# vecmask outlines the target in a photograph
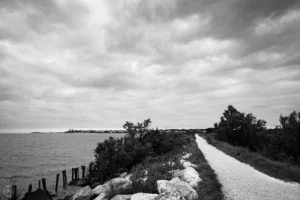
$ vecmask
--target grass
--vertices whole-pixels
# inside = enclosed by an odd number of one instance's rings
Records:
[[[273,177],[289,182],[295,182],[300,183],[300,168],[296,166],[291,164],[274,161],[262,156],[258,153],[252,152],[249,150],[245,148],[233,146],[225,142],[218,141],[216,140],[211,136],[206,135],[202,135],[202,137],[209,141],[211,145],[222,151],[228,155],[233,157],[242,162],[248,164],[253,167],[259,171],[264,173],[272,177]]]
[[[189,153],[192,153],[192,155],[188,160],[192,163],[198,166],[195,168],[199,175],[202,180],[198,185],[196,189],[199,199],[210,200],[220,200],[224,199],[224,197],[221,190],[222,186],[217,178],[217,177],[214,171],[210,166],[206,160],[203,154],[199,149],[195,141],[191,142],[191,144],[187,145],[187,147],[185,151]]]

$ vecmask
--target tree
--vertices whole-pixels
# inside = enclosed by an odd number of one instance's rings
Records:
[[[133,140],[136,139],[138,139],[140,141],[148,131],[148,129],[151,123],[151,118],[144,120],[144,122],[140,123],[139,122],[135,125],[131,122],[126,121],[126,122],[123,126],[123,127],[126,131],[126,137],[128,137]]]

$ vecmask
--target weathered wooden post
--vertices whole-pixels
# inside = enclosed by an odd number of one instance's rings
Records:
[[[74,180],[75,172],[75,168],[72,168],[72,182]]]
[[[85,176],[85,166],[81,166],[82,170],[82,180]]]
[[[28,192],[32,192],[32,184],[30,184],[28,190]]]
[[[65,189],[67,185],[67,180],[66,171],[64,170],[62,171],[63,181],[63,188]]]
[[[57,194],[57,191],[59,179],[60,174],[57,174],[56,177],[56,182],[55,191]]]
[[[11,200],[17,200],[17,186],[16,185],[12,185],[12,196]]]
[[[43,190],[46,191],[47,191],[46,184],[46,179],[44,177],[42,180]]]
[[[39,179],[39,189],[41,189],[41,181]]]
[[[77,167],[77,180],[80,179],[79,172],[79,167]]]
[[[79,179],[78,178],[78,168],[73,169],[75,170],[75,180]]]

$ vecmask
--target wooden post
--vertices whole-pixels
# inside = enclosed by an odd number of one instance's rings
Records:
[[[88,173],[91,174],[92,170],[92,168],[91,163],[89,166]]]
[[[67,180],[66,171],[64,170],[62,171],[63,181],[63,188],[66,189],[67,184]]]
[[[30,184],[28,190],[29,193],[32,192],[32,184]]]
[[[17,186],[16,185],[12,185],[12,196],[11,200],[17,200]]]
[[[79,174],[79,168],[77,166],[76,170],[77,174],[76,177],[77,175],[77,180],[80,179]]]
[[[43,190],[46,191],[47,191],[46,184],[46,179],[44,177],[42,180]]]
[[[71,179],[73,182],[75,173],[75,168],[72,168],[72,179]]]
[[[85,166],[81,166],[82,170],[82,180],[85,176]]]
[[[77,179],[77,169],[79,168],[74,168],[75,178],[76,181]]]
[[[39,189],[41,189],[41,181],[39,179]]]
[[[57,194],[57,191],[59,179],[60,174],[57,174],[56,177],[56,182],[55,191]]]

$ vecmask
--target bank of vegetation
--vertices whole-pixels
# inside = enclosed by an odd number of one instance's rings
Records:
[[[194,164],[194,168],[199,174],[202,180],[195,188],[199,199],[222,199],[223,195],[221,190],[221,186],[214,172],[210,167],[205,158],[197,146],[195,140],[195,131],[164,131],[157,129],[149,129],[152,120],[148,119],[143,122],[135,124],[128,122],[124,123],[125,136],[121,138],[110,138],[98,144],[95,150],[95,161],[90,163],[90,171],[88,177],[90,185],[100,185],[113,178],[118,176],[122,173],[126,172],[131,175],[132,186],[120,191],[109,193],[109,199],[118,194],[153,193],[158,194],[157,180],[165,180],[170,181],[173,177],[171,171],[184,169],[181,158],[186,154],[190,154],[188,161]]]
[[[207,134],[208,142],[209,142],[219,149],[243,162],[247,163],[259,170],[274,177],[289,181],[300,182],[300,112],[292,112],[289,116],[280,115],[279,118],[280,125],[273,129],[268,129],[266,126],[266,121],[261,119],[257,119],[252,113],[246,114],[237,110],[237,109],[230,105],[224,112],[220,119],[220,122],[214,124],[214,128],[208,129],[209,134]]]

